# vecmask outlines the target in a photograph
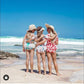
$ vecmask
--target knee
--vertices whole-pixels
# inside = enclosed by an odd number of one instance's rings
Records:
[[[29,57],[28,58],[27,56],[26,61],[29,61]]]
[[[49,66],[50,67],[52,67],[51,63]]]
[[[48,63],[51,64],[51,59],[50,60],[49,58]]]
[[[38,66],[40,66],[40,63],[38,63]]]
[[[45,59],[44,59],[42,61],[45,65]]]
[[[31,57],[30,60],[30,62],[33,62],[33,57]]]
[[[56,65],[57,65],[56,59],[55,61],[52,62]]]
[[[57,63],[55,58],[54,60],[53,58],[53,62],[56,63]]]
[[[51,66],[51,62],[48,62],[48,66],[52,67]]]
[[[31,63],[29,64],[33,64],[33,60],[29,62]]]
[[[28,65],[28,61],[26,61],[26,65]]]
[[[44,65],[43,68],[46,68],[46,65]]]

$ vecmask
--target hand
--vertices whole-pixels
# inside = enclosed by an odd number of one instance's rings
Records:
[[[32,38],[34,35],[31,35]]]
[[[36,44],[36,46],[37,48],[38,44]]]
[[[51,37],[48,37],[49,40],[51,40]]]
[[[41,35],[41,38],[45,37],[43,36],[45,35]]]
[[[27,40],[26,43],[30,42],[30,40]]]
[[[30,41],[26,41],[26,43],[28,42]]]

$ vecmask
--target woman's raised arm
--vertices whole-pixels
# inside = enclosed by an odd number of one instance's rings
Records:
[[[46,39],[45,39],[42,41],[37,43],[36,46],[44,44],[46,41]]]
[[[42,36],[36,39],[35,38],[35,42],[39,42],[41,39],[42,38],[45,36],[43,34]]]
[[[47,38],[51,40],[52,40],[56,38],[57,34],[55,31],[55,34],[51,37]]]

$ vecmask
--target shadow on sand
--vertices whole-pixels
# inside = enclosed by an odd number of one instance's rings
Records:
[[[38,71],[37,70],[33,70],[34,73],[38,73]],[[21,69],[21,70],[26,72],[26,69]],[[44,70],[41,70],[42,75],[44,72]],[[49,71],[46,71],[46,74],[49,74]],[[57,74],[53,73],[51,74],[55,75]],[[31,70],[29,69],[30,74],[31,72]]]

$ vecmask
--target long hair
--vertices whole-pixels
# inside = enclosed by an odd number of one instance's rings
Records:
[[[43,31],[39,31],[42,29],[42,26],[38,26],[37,29],[37,38],[40,38],[40,36],[41,36]],[[41,38],[40,41],[44,40]]]

